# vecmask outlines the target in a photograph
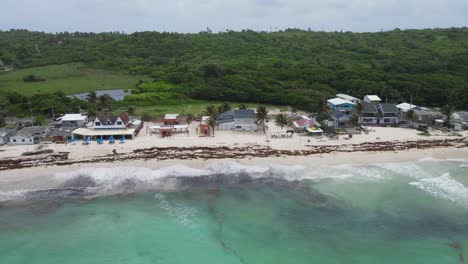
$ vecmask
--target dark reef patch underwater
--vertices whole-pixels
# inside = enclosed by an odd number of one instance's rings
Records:
[[[82,170],[56,176],[64,180],[52,188],[44,190],[19,190],[0,194],[0,263],[230,263],[464,263],[468,252],[468,179],[466,161],[445,161],[423,160],[414,163],[375,164],[309,168],[268,166],[262,167],[221,164],[202,170],[189,169],[181,166],[153,171],[141,168]]]

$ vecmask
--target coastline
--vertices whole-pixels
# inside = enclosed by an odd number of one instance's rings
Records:
[[[19,184],[25,182],[31,182],[32,185],[48,185],[43,181],[58,173],[73,171],[86,168],[94,169],[101,168],[131,168],[136,167],[154,170],[174,166],[184,166],[194,169],[202,169],[213,163],[224,162],[237,162],[242,165],[249,166],[266,166],[270,165],[291,166],[307,166],[309,169],[317,166],[334,166],[346,164],[351,165],[365,165],[383,163],[397,163],[416,162],[423,159],[446,160],[452,159],[457,160],[461,159],[468,160],[468,148],[447,147],[447,148],[411,149],[402,151],[368,152],[336,152],[303,156],[280,156],[237,158],[215,159],[199,159],[137,160],[85,163],[86,164],[78,163],[65,166],[42,166],[18,169],[0,171],[0,187],[6,188],[12,184]]]

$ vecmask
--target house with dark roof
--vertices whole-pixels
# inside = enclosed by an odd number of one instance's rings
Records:
[[[382,125],[393,125],[398,124],[399,120],[399,111],[396,105],[394,104],[384,103],[380,103],[382,104],[377,105],[378,110],[380,114],[380,120],[378,123]]]
[[[337,128],[341,128],[348,127],[349,125],[351,116],[350,116],[349,112],[341,111],[337,109],[335,110],[330,112],[330,117],[328,120],[328,126],[331,126]]]
[[[367,102],[362,102],[362,106],[361,113],[359,119],[360,125],[394,125],[398,124],[399,120],[399,114],[400,112],[395,104],[382,103],[378,104],[371,103]]]
[[[366,102],[362,102],[361,105],[361,111],[359,119],[359,123],[362,125],[377,125],[378,123],[378,113],[377,109],[374,104]]]
[[[115,115],[111,113],[105,114],[101,114],[95,117],[93,121],[92,126],[89,128],[96,129],[125,129],[130,122],[130,120],[126,112],[122,112],[118,115]]]
[[[87,128],[78,128],[72,132],[72,137],[85,138],[97,139],[98,138],[104,139],[112,137],[115,138],[123,138],[132,139],[138,132],[142,128],[142,123],[138,120],[130,120],[128,114],[122,111],[119,115],[115,115],[111,113],[103,114],[96,116]]]
[[[247,131],[256,131],[258,128],[256,122],[256,115],[254,110],[229,110],[219,115],[217,120],[218,126],[220,130],[226,130]]]

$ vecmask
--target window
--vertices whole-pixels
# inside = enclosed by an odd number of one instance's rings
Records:
[[[13,139],[13,142],[17,142],[17,140],[15,139]]]
[[[22,139],[22,142],[25,142],[25,139]]]
[[[390,119],[386,118],[384,120],[385,123],[389,123],[392,121]]]
[[[99,122],[95,122],[96,127],[97,126],[101,126],[101,123]]]
[[[120,120],[119,122],[118,120],[117,125],[122,125],[123,124]]]

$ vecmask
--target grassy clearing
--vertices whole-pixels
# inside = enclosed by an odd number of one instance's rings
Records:
[[[26,95],[31,95],[41,93],[52,93],[60,90],[66,94],[72,94],[86,92],[94,90],[121,89],[125,89],[134,88],[139,80],[146,80],[148,77],[140,76],[133,76],[117,72],[108,71],[90,68],[80,63],[71,63],[73,64],[56,65],[19,70],[16,70],[0,73],[0,91],[14,91]],[[47,79],[43,82],[24,82],[23,78],[29,75],[34,75]]]

